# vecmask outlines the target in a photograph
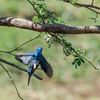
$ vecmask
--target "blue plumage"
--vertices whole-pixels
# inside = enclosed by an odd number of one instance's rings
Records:
[[[17,54],[15,58],[22,63],[26,65],[28,65],[30,62],[30,65],[28,69],[28,73],[29,77],[28,80],[28,84],[29,86],[30,79],[32,75],[33,75],[35,71],[38,67],[40,64],[41,66],[41,67],[43,70],[47,75],[47,76],[51,78],[53,74],[53,71],[51,65],[50,65],[42,54],[42,50],[43,48],[42,47],[38,47],[36,51],[37,52],[31,51],[27,53],[21,53]]]

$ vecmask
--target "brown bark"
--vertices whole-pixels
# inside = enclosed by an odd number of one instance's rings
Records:
[[[25,19],[19,18],[5,17],[0,17],[0,26],[1,26],[16,27],[24,29],[25,29],[41,32],[50,32],[62,34],[99,34],[100,32],[100,26],[71,26],[60,24],[39,24]]]

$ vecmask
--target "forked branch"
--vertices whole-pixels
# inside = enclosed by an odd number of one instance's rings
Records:
[[[77,7],[83,7],[90,10],[91,11],[95,13],[96,13],[96,17],[92,18],[90,18],[96,22],[96,20],[98,16],[99,13],[100,15],[100,7],[94,5],[94,0],[91,0],[93,1],[89,4],[83,4],[75,2],[73,3],[69,0],[62,0],[67,3],[71,3],[73,5]]]

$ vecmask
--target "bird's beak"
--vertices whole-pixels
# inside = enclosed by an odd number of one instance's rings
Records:
[[[28,81],[27,85],[29,86],[31,76],[29,74]]]

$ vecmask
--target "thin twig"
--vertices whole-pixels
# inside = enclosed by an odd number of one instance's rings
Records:
[[[15,56],[15,54],[11,53],[15,51],[21,50],[21,47],[30,42],[38,38],[39,38],[42,33],[42,31],[39,35],[34,38],[27,41],[22,44],[16,48],[10,51],[6,51],[0,50],[0,52],[7,53],[12,55]]]
[[[92,5],[93,7],[94,1],[95,0],[92,0],[91,6]]]
[[[95,23],[96,22],[98,17],[98,13],[97,12],[95,17],[89,17],[92,21],[93,19]]]
[[[16,85],[14,82],[7,69],[0,63],[0,64],[4,70],[5,70],[9,77],[11,81],[14,86],[17,93],[17,94],[21,100],[24,100],[20,95]]]
[[[41,18],[43,23],[45,23],[43,18],[36,8],[35,7],[33,3],[32,4],[30,0],[27,0],[32,6],[34,9],[38,14]]]
[[[94,61],[97,57],[96,56],[94,57],[89,60],[90,62]]]
[[[84,57],[79,54],[75,51],[76,54],[85,60],[93,66],[94,68],[95,69],[99,71],[100,71],[100,69],[99,69],[90,61]]]
[[[0,52],[5,53],[6,53],[10,54],[14,56],[16,55],[12,53],[12,52],[0,50]]]
[[[100,12],[99,13],[100,10],[100,7],[96,6],[94,6],[94,0],[92,0],[92,3],[90,5],[86,4],[76,3],[78,2],[73,3],[68,0],[62,0],[65,2],[70,3],[75,6],[78,7],[84,7],[96,13],[96,14],[100,14]],[[98,12],[97,10],[98,10],[99,10]]]
[[[42,32],[40,34],[34,38],[27,41],[19,46],[13,50],[9,51],[9,53],[11,53],[15,51],[20,50],[22,46],[38,38],[39,38]]]
[[[97,11],[92,8],[88,7],[84,7],[98,14],[100,14],[100,12]]]
[[[83,4],[75,2],[76,3],[72,3],[68,0],[62,0],[65,2],[70,3],[75,6],[82,7],[89,7],[100,10],[100,7],[96,6],[95,7],[92,3],[95,3],[93,2],[89,5],[90,4]]]

